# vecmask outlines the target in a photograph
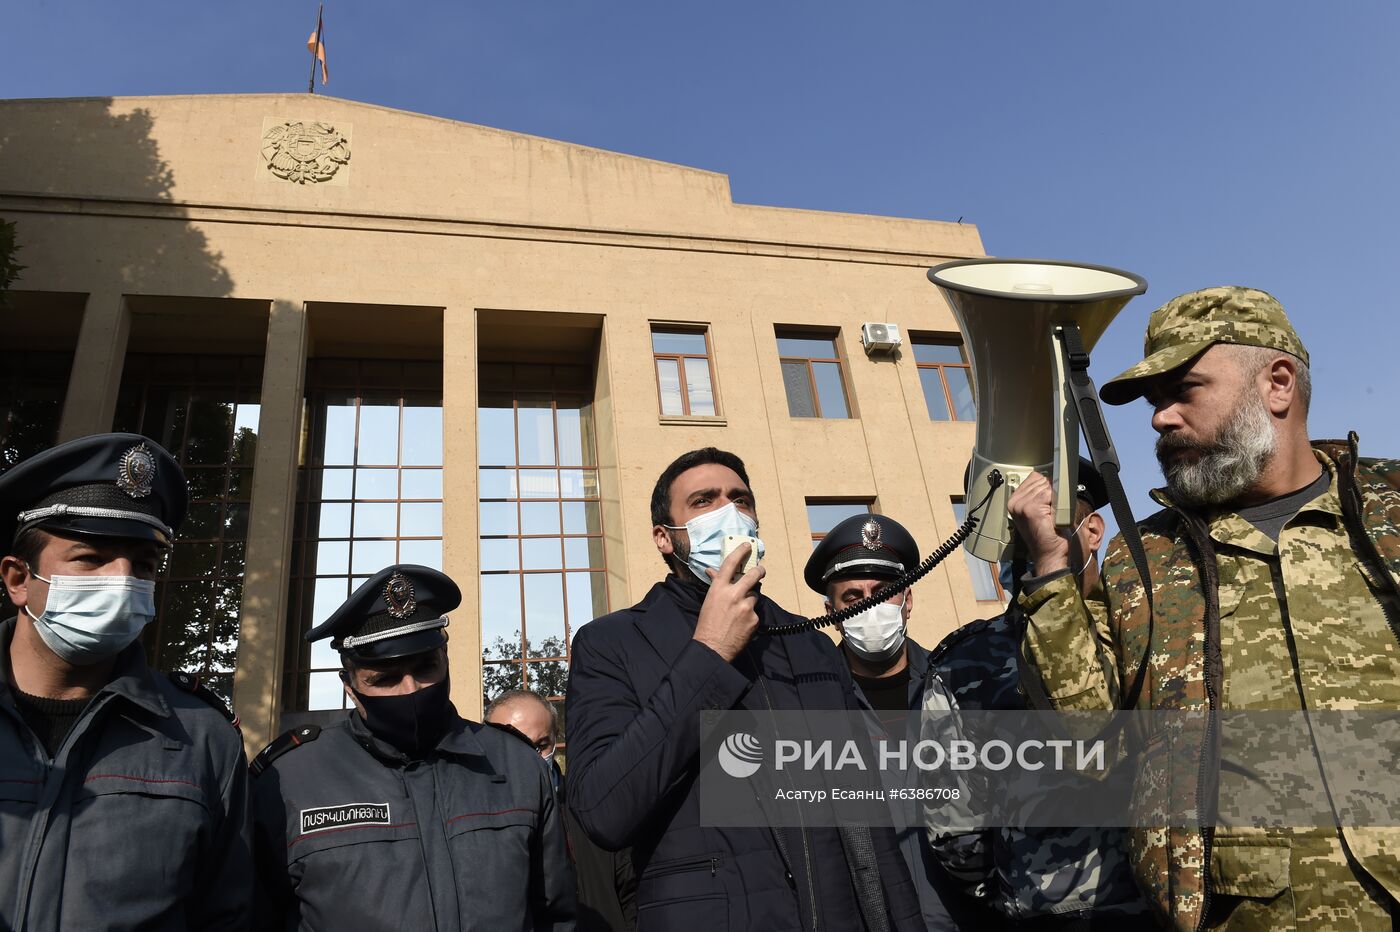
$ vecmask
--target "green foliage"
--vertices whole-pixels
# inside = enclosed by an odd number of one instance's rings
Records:
[[[24,266],[19,264],[15,259],[18,248],[15,223],[0,220],[0,306],[5,306],[6,294]]]

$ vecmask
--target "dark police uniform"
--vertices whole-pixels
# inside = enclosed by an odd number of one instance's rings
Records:
[[[192,676],[160,674],[148,669],[139,641],[117,654],[111,679],[81,708],[66,717],[53,711],[69,702],[21,696],[11,675],[10,648],[19,625],[33,624],[25,615],[0,622],[0,880],[0,928],[28,930],[225,930],[249,928],[252,887],[246,770],[240,737],[225,708],[214,706]],[[168,546],[186,511],[186,481],[174,459],[155,442],[134,434],[106,434],[62,444],[16,466],[0,478],[0,540],[7,549],[20,532],[35,527],[60,535],[149,539]]]
[[[855,515],[837,524],[816,546],[803,570],[807,586],[825,597],[831,582],[849,579],[892,580],[918,565],[922,557],[917,542],[901,524],[883,515]],[[897,801],[891,793],[889,803],[900,851],[911,874],[925,925],[932,932],[961,928],[990,928],[996,919],[964,893],[936,860],[927,840],[918,804],[912,801]],[[908,732],[905,739],[914,742],[919,739],[917,719],[913,714],[921,710],[929,669],[929,651],[905,635],[906,668],[902,674],[888,678],[888,684],[853,675],[857,700],[863,709],[878,718],[900,723]],[[920,772],[915,768],[884,771],[887,789],[913,790],[917,785]]]
[[[494,728],[459,718],[449,705],[444,734],[422,753],[407,753],[373,733],[358,710],[330,728],[303,727],[285,734],[255,758],[253,791],[260,928],[387,930],[573,930],[576,893],[561,820],[544,760],[518,738]],[[332,646],[361,664],[409,656],[445,646],[446,613],[460,605],[460,591],[448,577],[424,566],[390,566],[366,582],[327,621],[308,634],[309,641],[333,636]]]

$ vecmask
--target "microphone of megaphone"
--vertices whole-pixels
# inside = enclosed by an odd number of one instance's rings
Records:
[[[1013,557],[1016,542],[1006,507],[1009,496],[1032,471],[1041,471],[1054,481],[1057,525],[1070,527],[1075,497],[1080,423],[1068,384],[1068,374],[1055,331],[1077,324],[1084,354],[1088,353],[1130,299],[1145,292],[1148,284],[1141,276],[1114,268],[1049,260],[1011,259],[976,259],[948,262],[928,270],[928,277],[946,296],[960,328],[973,373],[977,411],[975,441],[965,500],[978,501],[991,492],[982,518],[964,545],[975,557],[994,562]],[[995,469],[1006,482],[993,489],[988,480]]]

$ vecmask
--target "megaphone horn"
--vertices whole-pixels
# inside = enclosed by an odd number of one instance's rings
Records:
[[[1063,528],[1071,525],[1077,479],[1079,421],[1070,393],[1063,352],[1056,342],[1056,330],[1077,324],[1084,354],[1089,352],[1128,301],[1146,291],[1147,282],[1139,275],[1113,268],[1048,260],[1008,259],[976,259],[948,262],[928,270],[928,277],[946,296],[959,326],[972,368],[977,406],[976,435],[965,500],[979,502],[988,491],[990,473],[997,469],[1006,481],[992,493],[981,520],[965,545],[974,556],[993,562],[1014,557],[1014,537],[1006,507],[1010,494],[1033,470],[1048,474],[1055,484],[1056,522]]]

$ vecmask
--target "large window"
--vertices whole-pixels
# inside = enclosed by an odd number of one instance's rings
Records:
[[[162,566],[156,590],[157,619],[144,630],[143,637],[152,666],[165,670],[181,670],[198,674],[226,700],[232,697],[232,672],[236,659],[249,507],[258,426],[262,363],[258,357],[149,355],[131,354],[126,358],[114,421],[115,430],[145,434],[160,443],[180,462],[189,484],[190,503],[173,549]]]
[[[846,500],[808,499],[806,501],[807,516],[812,538],[813,547],[840,522],[853,516],[871,513],[871,502]]]
[[[13,348],[0,371],[0,474],[19,462],[52,446],[56,440],[72,364],[72,354],[67,352],[19,351]]]
[[[658,384],[660,411],[663,416],[714,416],[717,412],[713,388],[708,331],[703,329],[687,329],[679,327],[654,325],[652,329],[652,344]]]
[[[805,332],[780,329],[776,331],[778,349],[789,412],[792,417],[849,418],[850,410],[841,362],[833,335],[816,335]]]
[[[970,367],[964,358],[961,345],[955,341],[923,339],[914,339],[912,346],[930,419],[941,421],[952,420],[965,421],[975,419],[976,412],[970,378]]]
[[[347,706],[338,676],[341,661],[326,638],[307,646],[305,632],[326,619],[366,578],[394,563],[411,563],[442,569],[442,368],[437,361],[312,359],[308,362],[303,456],[299,476],[292,565],[284,704],[289,711],[341,709]]]
[[[974,595],[978,601],[997,602],[1006,602],[1006,597],[1001,588],[997,574],[997,567],[993,564],[976,557],[965,548],[961,547],[970,573]],[[956,498],[952,504],[955,517],[960,524],[966,520],[966,506],[964,501]]]
[[[592,368],[577,366],[482,364],[478,417],[481,615],[484,700],[489,701],[507,688],[528,688],[554,700],[562,698],[566,684],[569,646],[578,627],[607,612],[606,572],[592,403]]]

